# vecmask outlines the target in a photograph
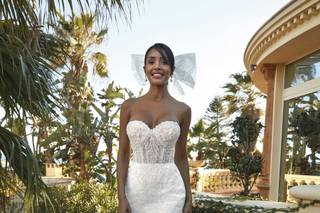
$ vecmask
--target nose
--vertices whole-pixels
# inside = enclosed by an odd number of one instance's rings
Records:
[[[156,69],[160,69],[161,65],[161,64],[160,60],[156,60],[155,63],[155,67]]]

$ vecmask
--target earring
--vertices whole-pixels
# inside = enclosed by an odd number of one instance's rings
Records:
[[[146,74],[145,77],[145,82],[149,81],[148,80]]]
[[[170,82],[173,82],[173,79],[171,75],[170,80]]]

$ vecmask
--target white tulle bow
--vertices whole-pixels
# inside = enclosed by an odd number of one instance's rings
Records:
[[[184,54],[175,56],[175,69],[172,78],[173,82],[168,85],[172,84],[176,89],[177,89],[180,94],[184,94],[184,91],[181,85],[181,82],[186,85],[192,88],[194,88],[195,84],[196,70],[196,60],[195,53],[186,53],[188,54]],[[134,73],[135,78],[137,79],[138,83],[144,86],[147,82],[145,80],[145,74],[143,69],[144,63],[144,55],[137,54],[133,54],[131,55],[132,63],[132,69]]]

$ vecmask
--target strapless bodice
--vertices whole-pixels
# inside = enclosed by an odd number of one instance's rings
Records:
[[[126,131],[130,142],[131,147],[133,151],[133,162],[140,163],[170,163],[174,162],[175,145],[180,135],[180,128],[179,124],[175,121],[163,121],[157,125],[153,128],[150,128],[145,122],[138,120],[132,120],[127,123]]]

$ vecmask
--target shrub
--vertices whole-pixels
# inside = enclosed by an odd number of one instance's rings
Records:
[[[259,117],[254,114],[247,113],[243,113],[242,115],[236,118],[232,125],[233,131],[232,142],[233,146],[229,150],[227,155],[231,162],[229,168],[233,177],[241,182],[243,187],[241,194],[245,195],[249,194],[258,176],[262,170],[262,166],[263,162],[261,153],[255,150],[257,139],[263,126],[259,121]]]
[[[116,213],[118,204],[117,205],[116,188],[111,187],[107,184],[101,184],[89,183],[84,182],[72,185],[69,192],[66,187],[51,187],[49,190],[49,195],[52,201],[56,212],[60,213],[76,213],[78,212],[89,213],[101,212],[106,213]]]

